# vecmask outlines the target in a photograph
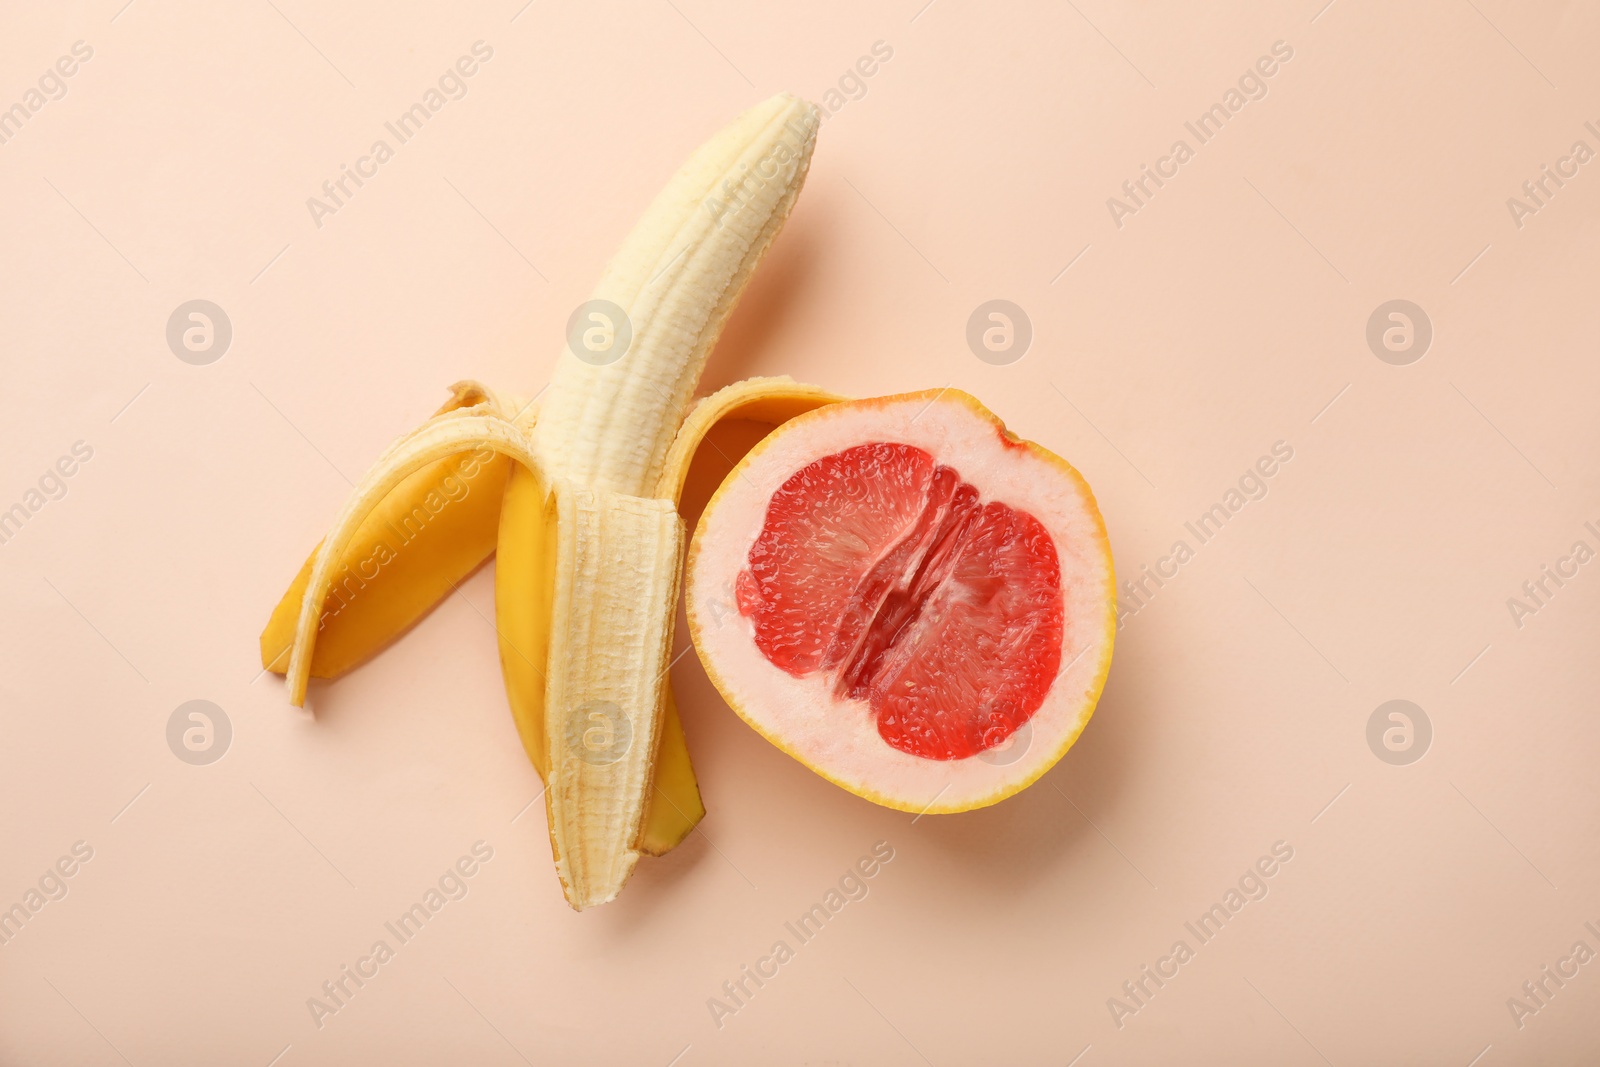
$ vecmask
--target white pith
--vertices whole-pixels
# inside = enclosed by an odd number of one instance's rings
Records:
[[[906,810],[959,810],[1006,796],[1053,764],[1090,715],[1112,650],[1107,618],[1112,581],[1097,509],[1083,482],[1034,450],[1003,442],[994,423],[964,402],[910,398],[827,407],[786,425],[730,474],[696,532],[686,587],[687,611],[706,668],[731,704],[751,725],[820,773],[855,792]],[[1050,531],[1060,562],[1065,619],[1060,672],[1016,744],[1027,748],[1019,757],[1006,749],[952,761],[929,760],[894,749],[882,740],[867,702],[835,697],[831,670],[796,678],[770,663],[755,644],[753,624],[738,612],[732,587],[763,524],[771,496],[796,471],[816,459],[871,441],[899,442],[923,449],[975,487],[983,501],[998,501],[1033,515]]]

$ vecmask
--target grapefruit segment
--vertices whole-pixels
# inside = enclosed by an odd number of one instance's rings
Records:
[[[995,802],[1034,781],[1069,748],[1092,712],[1109,666],[1114,628],[1114,588],[1108,543],[1094,498],[1075,469],[1039,446],[1017,440],[971,396],[945,391],[829,405],[791,420],[757,445],[730,473],[705,510],[691,544],[686,592],[689,627],[707,672],[732,707],[765,736],[830,780],[879,803],[912,811],[958,811]]]

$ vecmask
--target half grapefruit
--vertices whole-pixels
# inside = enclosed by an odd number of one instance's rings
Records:
[[[685,608],[693,642],[711,680],[734,710],[768,740],[827,779],[877,804],[920,813],[956,812],[993,804],[1033,783],[1071,747],[1094,710],[1109,669],[1116,623],[1113,565],[1103,522],[1089,487],[1075,469],[1055,454],[1015,436],[972,396],[948,389],[827,405],[795,417],[759,442],[729,473],[701,515],[688,555]]]

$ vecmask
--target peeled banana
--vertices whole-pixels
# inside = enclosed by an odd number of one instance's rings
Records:
[[[274,613],[262,638],[263,666],[285,672],[292,703],[302,705],[309,676],[336,676],[370,656],[414,622],[493,552],[498,554],[495,612],[508,699],[528,756],[543,776],[552,849],[565,897],[576,910],[615,899],[641,854],[660,854],[682,840],[705,814],[667,680],[685,533],[677,507],[694,454],[708,433],[725,417],[777,423],[836,397],[782,378],[740,383],[690,407],[706,359],[757,264],[786,219],[805,179],[819,122],[815,107],[782,93],[745,113],[697,150],[650,206],[604,273],[592,300],[630,340],[602,358],[569,340],[536,412],[515,407],[476,383],[460,383],[437,415],[393,444],[364,478]],[[414,527],[428,536],[399,537]]]

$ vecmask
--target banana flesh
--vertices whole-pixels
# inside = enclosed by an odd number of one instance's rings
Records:
[[[785,93],[747,111],[700,148],[670,181],[627,238],[594,291],[593,299],[609,301],[625,310],[632,333],[631,345],[621,358],[601,365],[582,359],[568,348],[558,359],[532,439],[553,478],[569,477],[576,483],[640,496],[654,496],[666,454],[683,421],[707,358],[755,268],[786,219],[804,182],[819,122],[815,108]]]
[[[613,899],[635,867],[641,818],[652,782],[663,680],[667,671],[684,542],[683,526],[671,501],[614,494],[606,490],[565,491],[559,485],[554,495],[558,519],[556,578],[546,686],[546,743],[551,771],[546,796],[552,846],[558,873],[569,903],[578,910]]]

